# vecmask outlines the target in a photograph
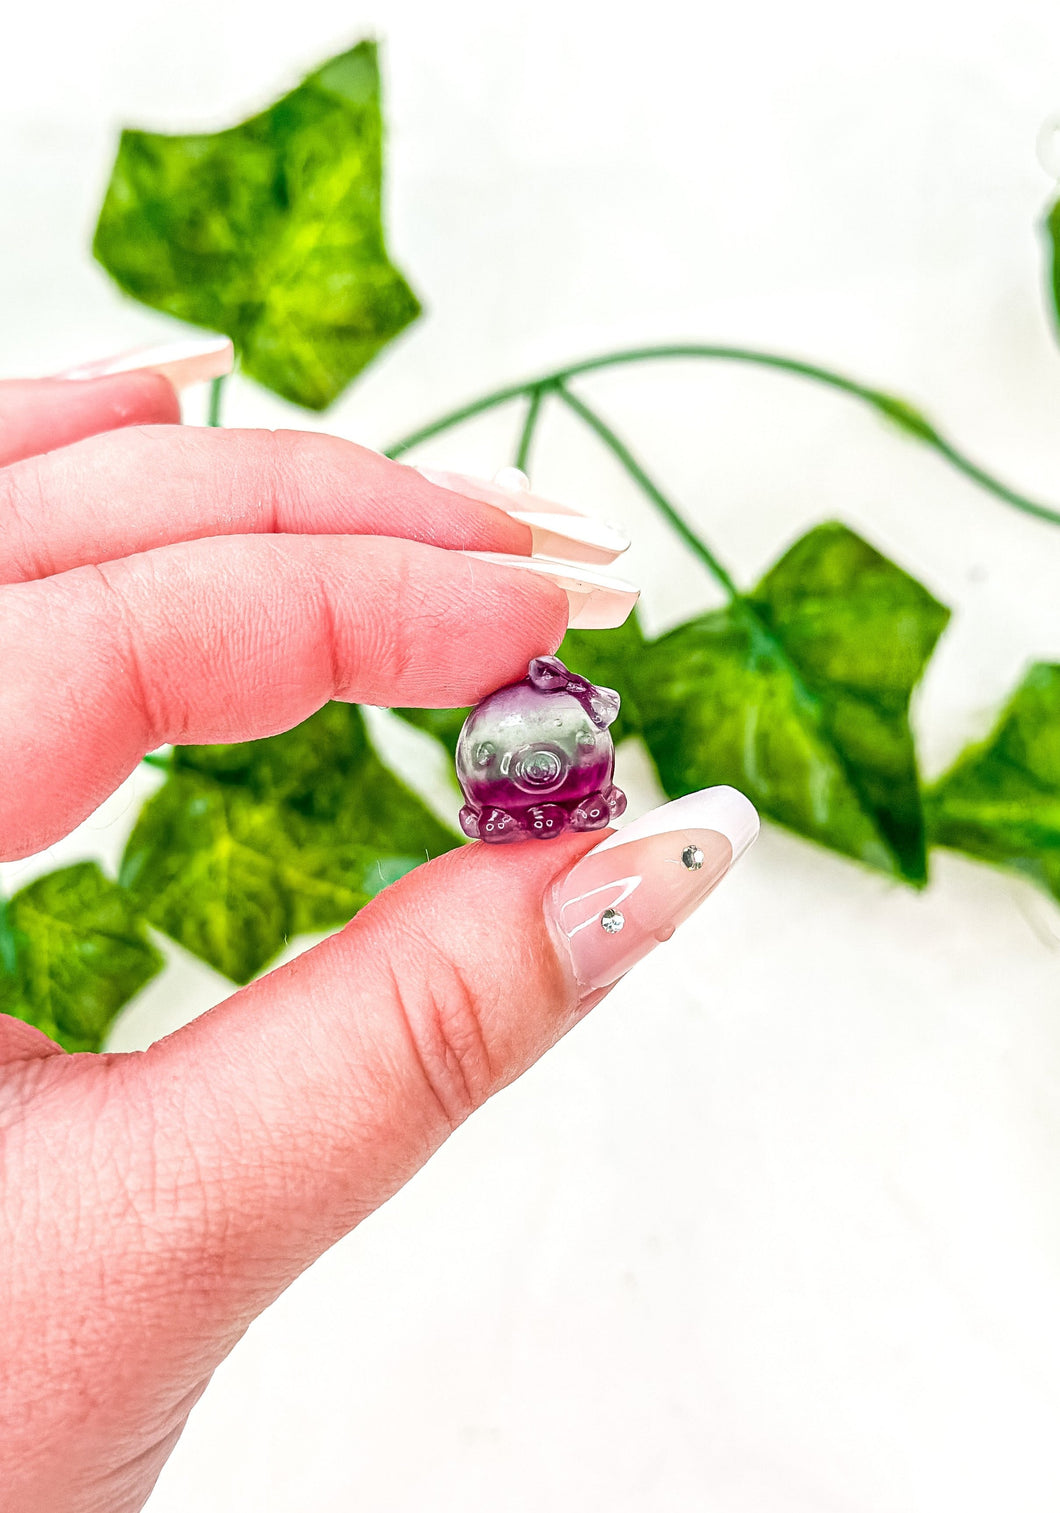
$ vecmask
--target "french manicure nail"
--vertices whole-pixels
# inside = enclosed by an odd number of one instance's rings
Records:
[[[189,339],[136,349],[68,369],[53,376],[68,380],[86,380],[133,372],[150,372],[163,376],[179,391],[193,384],[225,376],[233,370],[234,352],[232,343],[227,337],[210,337],[201,339]]]
[[[616,628],[625,622],[638,600],[640,591],[636,586],[622,579],[600,572],[584,563],[538,556],[528,557],[489,552],[465,551],[462,555],[515,570],[534,573],[547,578],[566,591],[570,605],[568,629],[601,629]]]
[[[616,832],[582,857],[556,886],[552,903],[553,920],[569,951],[575,975],[585,995],[613,984],[658,944],[667,941],[716,886],[758,836],[759,815],[748,799],[732,787],[720,786],[693,793],[662,806]]]
[[[532,550],[535,554],[555,557],[561,556],[595,565],[605,565],[612,562],[629,548],[629,539],[610,526],[587,516],[566,515],[525,510],[509,509],[506,513],[513,519],[527,525],[531,530]]]
[[[490,482],[459,473],[425,468],[418,469],[422,476],[435,485],[498,508],[531,529],[533,553],[602,565],[613,561],[630,547],[629,537],[623,530],[567,505],[531,493],[526,475],[516,468],[502,468]]]

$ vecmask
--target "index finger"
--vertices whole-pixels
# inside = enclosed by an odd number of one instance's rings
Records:
[[[332,697],[360,703],[459,707],[524,674],[529,658],[557,648],[567,628],[602,597],[605,614],[589,623],[618,625],[629,615],[638,594],[631,586],[575,566],[526,557],[457,553],[406,540],[366,536],[229,536],[168,546],[107,564],[0,589],[0,665],[12,671],[0,681],[0,858],[9,859],[42,850],[86,816],[124,779],[146,752],[168,742],[191,744],[251,740],[294,726]]]
[[[532,549],[533,531],[498,507],[436,485],[415,470],[347,440],[324,433],[196,427],[149,426],[89,438],[74,446],[0,470],[0,585],[43,578],[165,546],[212,537],[257,534],[355,534],[405,537],[448,548],[527,554]]]

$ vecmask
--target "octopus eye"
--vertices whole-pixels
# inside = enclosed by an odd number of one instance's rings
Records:
[[[520,753],[514,765],[514,777],[521,786],[531,789],[551,788],[563,777],[563,764],[559,756],[555,751],[544,748],[532,748]]]
[[[590,731],[586,730],[579,733],[577,737],[577,744],[579,748],[586,751],[594,748],[596,744],[596,736]]]
[[[481,743],[475,747],[473,755],[474,764],[478,767],[486,767],[495,753],[495,748],[493,743],[487,741]]]

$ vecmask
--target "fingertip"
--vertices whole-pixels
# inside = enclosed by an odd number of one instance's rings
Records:
[[[66,1056],[64,1049],[40,1029],[20,1019],[0,1013],[0,1065],[8,1067],[17,1062],[40,1060],[53,1056]]]
[[[0,382],[0,466],[46,453],[101,433],[139,425],[180,423],[180,404],[172,384],[159,374],[140,372],[85,379],[49,378]]]
[[[60,379],[47,381],[57,392],[51,396],[57,425],[65,412],[79,431],[68,439],[79,440],[91,435],[136,425],[180,424],[182,417],[178,393],[168,378],[156,372],[140,371],[78,380]],[[69,393],[76,387],[79,393]]]
[[[112,399],[117,426],[157,424],[181,424],[182,416],[179,394],[170,380],[160,373],[140,372],[89,381],[95,384],[113,386],[108,390],[100,390],[106,399]]]

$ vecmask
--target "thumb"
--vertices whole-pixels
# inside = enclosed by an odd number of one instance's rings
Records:
[[[438,858],[384,891],[344,931],[248,988],[148,1052],[138,1063],[157,1144],[194,1175],[187,1204],[176,1214],[183,1265],[194,1246],[213,1270],[209,1307],[245,1323],[320,1253],[398,1189],[469,1114],[530,1066],[633,965],[694,911],[758,834],[758,816],[743,795],[723,786],[673,801],[596,844],[585,834],[514,847],[473,844]]]
[[[324,1250],[398,1189],[471,1112],[527,1068],[708,895],[758,833],[752,804],[730,788],[713,788],[671,803],[601,840],[583,834],[507,847],[473,843],[423,866],[380,894],[347,928],[138,1056],[50,1058],[88,1081],[77,1106],[89,1108],[90,1167],[68,1161],[69,1130],[58,1141],[47,1212],[78,1214],[74,1248],[59,1235],[47,1243],[64,1261],[29,1281],[17,1319],[28,1356],[46,1330],[67,1381],[98,1405],[81,1434],[71,1438],[65,1400],[50,1378],[31,1399],[39,1445],[63,1445],[44,1470],[25,1472],[34,1496],[44,1484],[105,1487],[108,1509],[138,1508],[206,1381],[254,1317]],[[129,1474],[118,1497],[113,1472],[118,1455]],[[62,1507],[103,1507],[70,1496]],[[16,1508],[44,1506],[28,1495]]]

